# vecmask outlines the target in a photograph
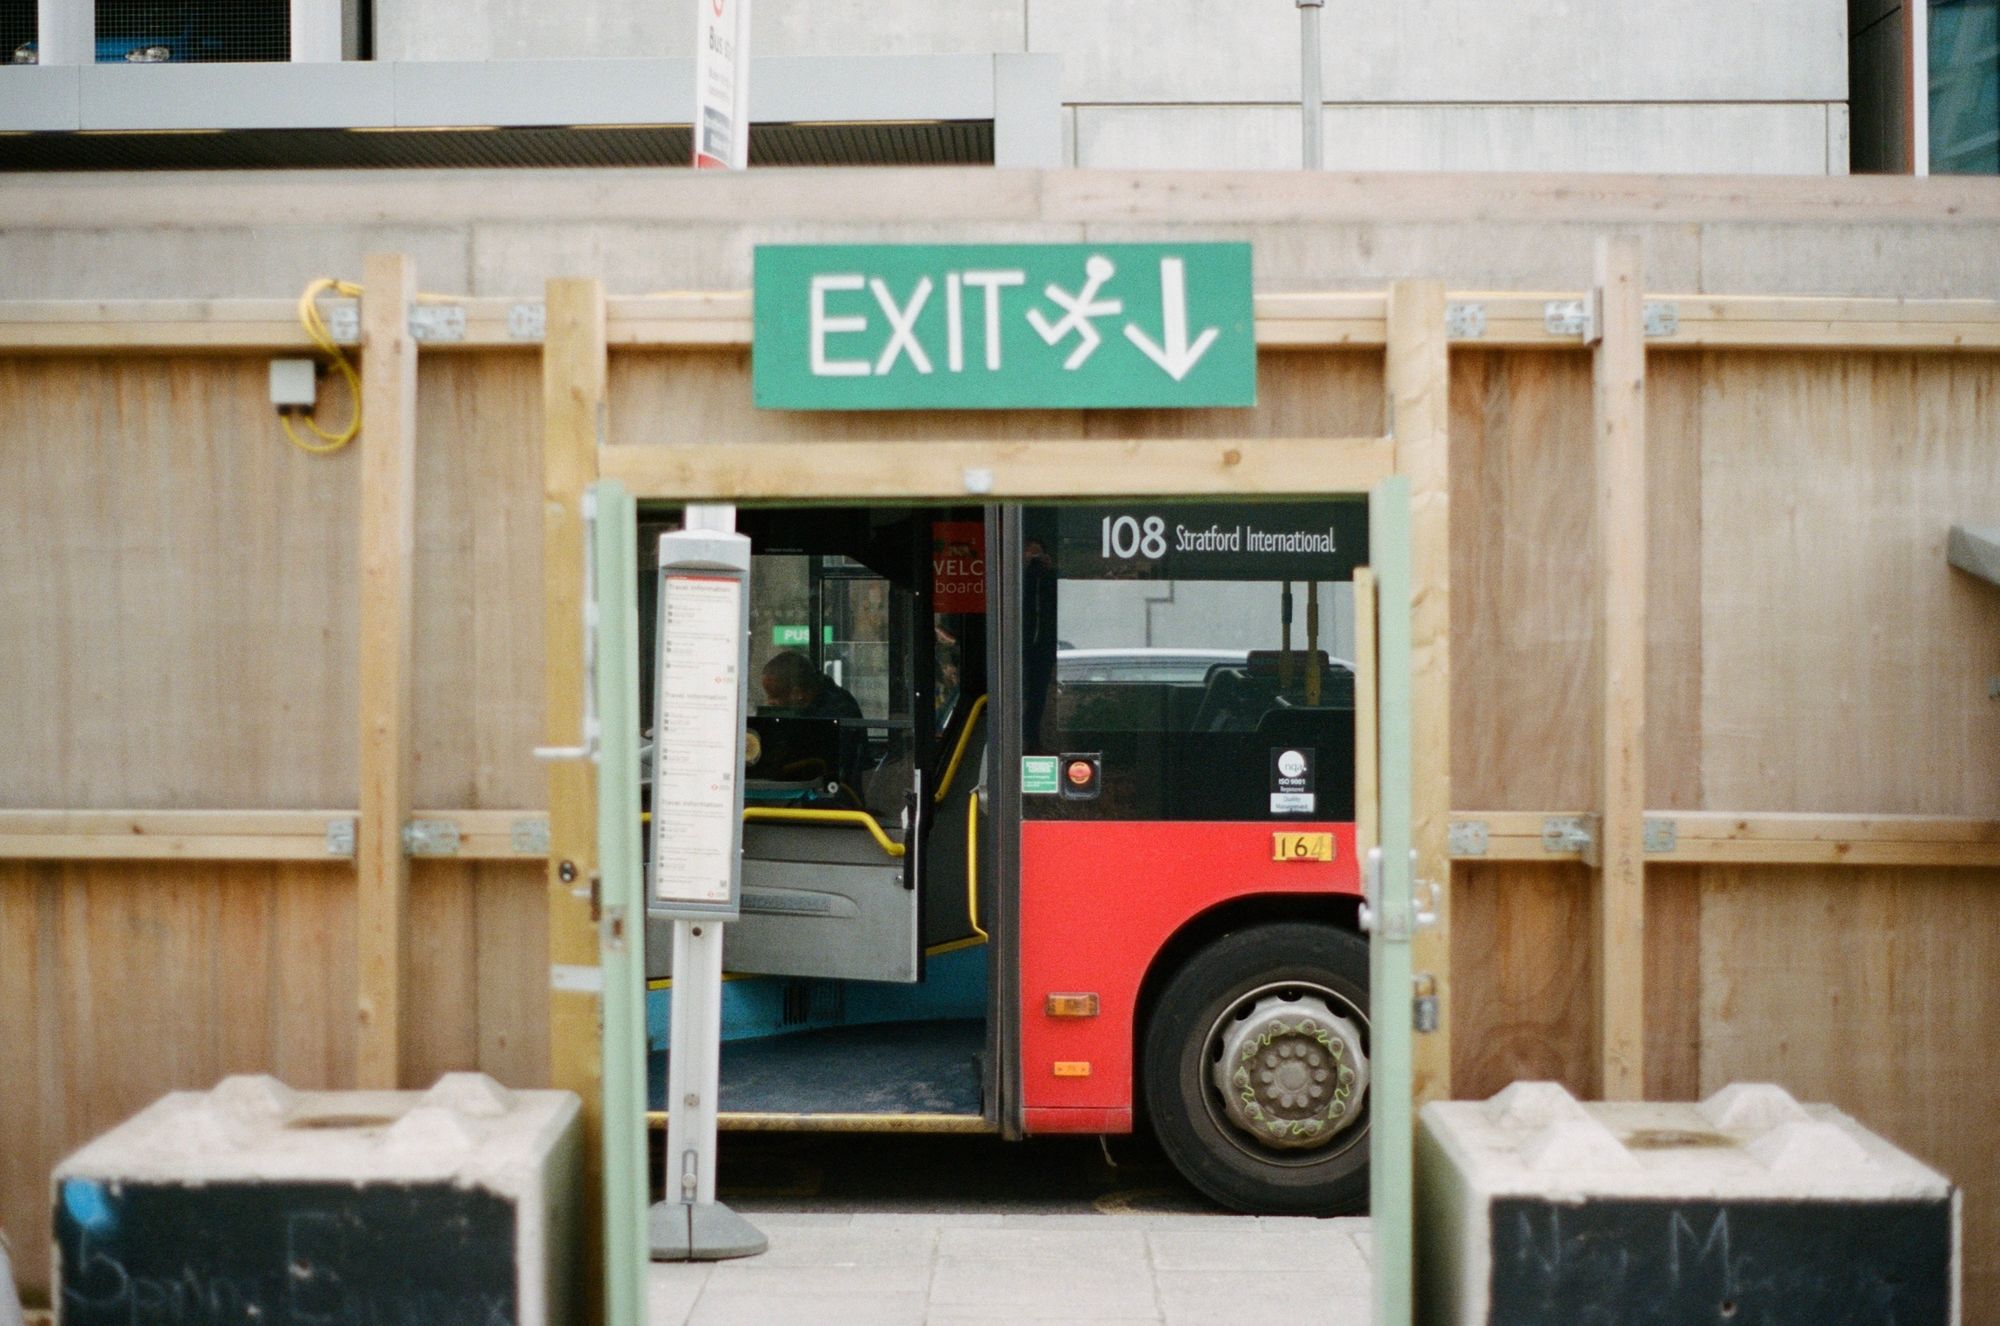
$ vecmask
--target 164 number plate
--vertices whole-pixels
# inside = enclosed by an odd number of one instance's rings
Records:
[[[1306,861],[1329,862],[1334,859],[1334,835],[1329,832],[1288,832],[1280,831],[1273,834],[1273,861]]]

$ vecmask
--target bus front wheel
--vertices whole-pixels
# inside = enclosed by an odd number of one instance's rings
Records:
[[[1367,1201],[1368,947],[1364,937],[1334,926],[1284,921],[1228,933],[1196,953],[1171,977],[1155,1002],[1145,1032],[1142,1063],[1144,1095],[1156,1136],[1175,1167],[1203,1194],[1236,1210],[1273,1214],[1335,1215],[1363,1211]]]

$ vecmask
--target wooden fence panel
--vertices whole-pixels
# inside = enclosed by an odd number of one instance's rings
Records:
[[[0,806],[53,808],[287,808],[353,804],[355,794],[358,471],[353,454],[310,458],[285,443],[268,401],[265,361],[240,356],[0,359],[0,530],[0,602],[8,627],[0,635],[0,751]]]

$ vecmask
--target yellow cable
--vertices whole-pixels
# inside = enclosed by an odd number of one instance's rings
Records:
[[[360,297],[363,287],[349,282],[323,277],[310,282],[300,296],[298,307],[299,318],[307,335],[321,351],[329,356],[349,387],[352,405],[352,418],[343,430],[330,432],[320,427],[309,412],[304,417],[306,427],[322,441],[315,443],[302,439],[293,428],[288,413],[280,413],[281,426],[288,440],[301,450],[314,455],[332,454],[347,446],[360,431],[362,403],[360,381],[352,365],[333,337],[318,309],[317,298],[328,291],[347,297]]]
[[[973,730],[987,701],[987,694],[981,694],[973,702],[957,743],[934,798],[934,802],[940,804],[944,801],[968,748]]]

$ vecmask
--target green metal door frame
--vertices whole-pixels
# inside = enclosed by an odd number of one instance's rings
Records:
[[[1394,475],[1370,494],[1370,560],[1376,583],[1380,843],[1366,867],[1370,929],[1370,1148],[1374,1323],[1378,1326],[1408,1326],[1412,1319],[1413,1161],[1412,963],[1410,939],[1416,923],[1412,884],[1412,819],[1411,524],[1408,478]]]
[[[586,502],[593,625],[587,623],[597,725],[600,947],[604,983],[603,1032],[606,1326],[642,1326],[645,1311],[646,1215],[644,902],[639,835],[636,510],[633,496],[615,479],[592,484]],[[1376,581],[1380,847],[1368,864],[1371,976],[1370,1148],[1375,1326],[1409,1326],[1412,1316],[1413,1164],[1412,973],[1410,939],[1416,923],[1412,883],[1411,758],[1411,553],[1408,479],[1394,475],[1370,493],[1370,563]]]
[[[596,617],[584,623],[597,728],[599,949],[603,983],[602,1052],[606,1326],[644,1326],[646,1301],[648,1164],[646,1127],[645,902],[641,878],[636,503],[629,491],[614,479],[593,483],[586,493],[588,602]]]

